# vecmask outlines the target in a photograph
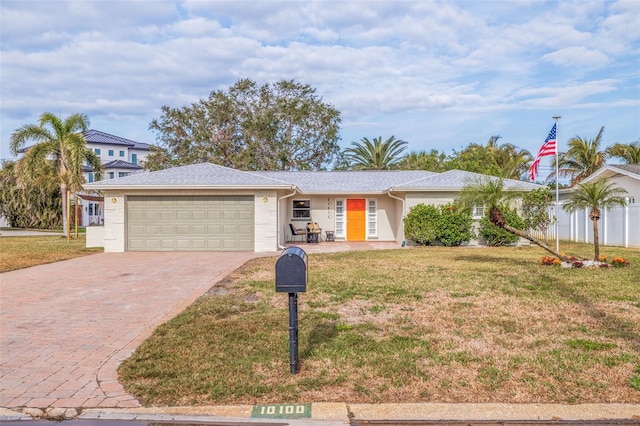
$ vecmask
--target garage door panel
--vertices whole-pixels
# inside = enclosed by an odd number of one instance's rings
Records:
[[[254,204],[252,196],[186,196],[182,197],[174,196],[166,197],[156,196],[150,197],[132,196],[127,198],[127,232],[128,250],[151,251],[196,251],[200,250],[219,251],[239,250],[250,251],[254,249]]]
[[[195,220],[202,221],[206,219],[207,219],[207,212],[204,210],[195,210],[191,212],[191,218]]]
[[[238,219],[242,221],[246,221],[254,219],[253,218],[253,211],[242,211],[242,210],[238,212]]]
[[[206,235],[207,233],[207,228],[206,224],[201,224],[203,225],[192,225],[190,231],[192,235]]]
[[[148,209],[143,211],[142,214],[145,220],[148,221],[153,221],[162,220],[162,215],[160,211],[156,210],[152,210],[148,208]]]
[[[190,220],[191,216],[190,211],[181,207],[180,210],[176,210],[174,214],[175,215],[175,219],[181,221],[186,221]]]
[[[159,214],[161,220],[166,221],[171,221],[176,219],[177,217],[177,212],[170,210],[160,210],[158,214]]]

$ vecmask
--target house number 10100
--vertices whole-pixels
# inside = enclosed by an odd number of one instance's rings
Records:
[[[254,405],[252,412],[251,417],[256,418],[296,418],[311,417],[311,404],[274,404],[270,405]]]
[[[305,408],[303,405],[288,405],[282,406],[284,405],[275,406],[269,405],[271,406],[261,406],[261,414],[272,414],[270,415],[277,414],[304,414]]]

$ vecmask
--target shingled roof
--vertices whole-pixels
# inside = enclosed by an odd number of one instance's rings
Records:
[[[273,178],[293,184],[301,191],[307,194],[322,193],[332,193],[336,194],[347,193],[365,194],[370,193],[383,193],[391,187],[402,183],[437,175],[438,173],[426,171],[398,171],[268,171],[252,172],[258,175]]]
[[[443,173],[424,171],[274,171],[246,172],[208,163],[201,163],[134,175],[86,184],[85,188],[90,190],[94,189],[173,188],[254,189],[266,188],[277,189],[294,189],[306,194],[381,194],[391,191],[459,191],[467,184],[486,176],[478,174],[454,170]],[[504,179],[506,189],[532,190],[541,186],[536,184],[508,179]]]
[[[183,166],[157,171],[132,175],[115,179],[104,180],[83,185],[86,189],[91,190],[138,188],[177,188],[248,189],[270,188],[277,189],[292,189],[292,184],[248,172],[233,169],[209,163],[201,163],[192,165]]]
[[[396,191],[458,191],[467,185],[475,183],[487,178],[492,179],[498,179],[498,178],[476,173],[458,170],[451,170],[443,173],[436,173],[432,176],[395,186],[392,189]],[[504,188],[507,190],[532,190],[541,187],[537,184],[511,179],[503,179]]]

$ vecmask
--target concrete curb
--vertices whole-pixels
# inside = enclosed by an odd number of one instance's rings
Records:
[[[340,426],[349,425],[351,420],[363,420],[432,421],[436,420],[451,421],[465,421],[469,420],[482,421],[554,421],[565,420],[574,421],[617,420],[636,421],[640,426],[640,404],[514,404],[498,403],[480,404],[430,403],[374,404],[313,403],[311,418],[296,419],[278,418],[251,418],[253,405],[221,406],[130,408],[121,409],[113,408],[85,409],[75,418],[81,420],[99,420],[155,422],[193,422],[206,423],[225,422],[267,424],[282,424]],[[24,411],[0,408],[0,421],[30,420],[37,418]]]

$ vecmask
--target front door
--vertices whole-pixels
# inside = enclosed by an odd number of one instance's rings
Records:
[[[347,241],[366,241],[366,199],[347,199]]]

